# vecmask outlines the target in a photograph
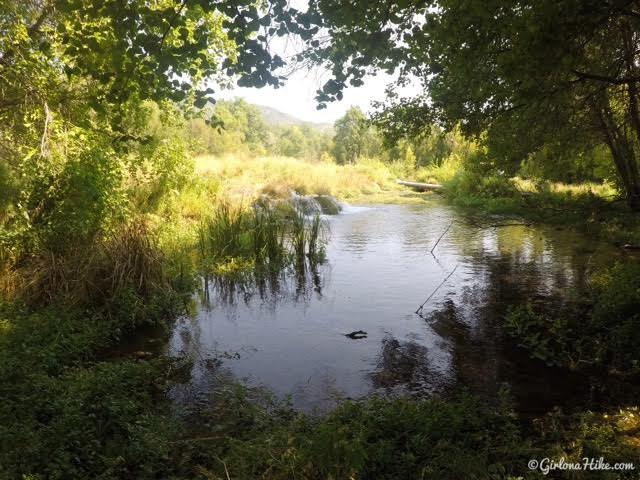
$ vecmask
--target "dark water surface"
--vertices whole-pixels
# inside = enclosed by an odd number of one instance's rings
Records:
[[[462,217],[435,198],[420,205],[347,206],[341,215],[327,218],[331,231],[326,263],[303,276],[284,275],[260,285],[223,285],[209,281],[195,317],[177,321],[168,346],[170,354],[189,355],[193,360],[190,382],[176,386],[171,394],[177,403],[208,395],[221,369],[254,385],[263,385],[281,396],[290,395],[294,406],[308,411],[330,409],[338,398],[358,398],[375,392],[389,394],[446,395],[463,389],[492,398],[503,383],[509,384],[520,412],[539,412],[556,405],[589,398],[591,386],[588,380],[529,359],[499,328],[507,307],[551,292],[561,297],[583,287],[586,272],[618,252],[574,232],[546,227],[507,224],[518,221],[501,218],[483,219],[481,224]],[[425,306],[422,317],[413,313],[455,268],[454,272]],[[366,339],[350,339],[343,334],[358,330],[367,331]],[[430,250],[452,221],[451,227],[431,255]]]

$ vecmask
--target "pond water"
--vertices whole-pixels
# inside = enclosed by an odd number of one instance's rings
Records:
[[[445,395],[462,390],[494,398],[501,385],[509,384],[519,411],[535,413],[555,405],[588,399],[593,391],[588,379],[550,368],[529,358],[499,328],[508,306],[553,293],[560,297],[584,286],[585,272],[619,252],[569,230],[523,225],[516,220],[501,218],[468,219],[434,197],[419,205],[347,206],[340,215],[327,217],[330,233],[325,264],[303,275],[283,274],[256,286],[206,282],[200,295],[197,315],[177,321],[167,347],[172,355],[189,355],[193,360],[190,381],[176,386],[170,395],[179,403],[208,395],[223,371],[254,385],[263,385],[280,396],[290,396],[293,406],[308,411],[329,409],[340,398],[358,398],[371,394]],[[344,335],[359,330],[367,332],[366,338],[353,339]],[[419,316],[415,311],[432,294]],[[430,250],[450,226],[431,255]]]

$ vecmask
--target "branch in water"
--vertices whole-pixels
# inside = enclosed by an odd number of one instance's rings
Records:
[[[454,268],[447,276],[436,288],[428,297],[422,305],[417,309],[415,313],[420,316],[422,316],[420,312],[424,309],[423,308],[427,303],[435,294],[447,281],[453,274],[456,270],[458,266],[458,263]]]
[[[432,248],[430,252],[432,255],[433,253],[433,252],[441,240],[451,227],[453,225],[454,221],[452,221],[447,228],[440,236]]]

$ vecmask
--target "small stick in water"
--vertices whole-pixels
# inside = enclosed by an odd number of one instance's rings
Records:
[[[433,252],[441,240],[451,227],[453,225],[454,221],[452,221],[447,228],[440,236],[432,248],[430,252],[433,256]]]
[[[453,274],[456,270],[458,266],[458,263],[454,268],[446,277],[436,288],[428,297],[422,305],[417,309],[415,313],[421,316],[421,312],[423,308],[427,303],[435,294],[447,281]]]

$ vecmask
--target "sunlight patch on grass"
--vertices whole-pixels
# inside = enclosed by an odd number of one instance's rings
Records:
[[[215,157],[211,156],[200,156],[195,159],[197,173],[207,178],[221,179],[221,189],[227,198],[250,200],[264,194],[277,198],[287,198],[293,191],[302,195],[329,195],[346,200],[361,198],[366,195],[389,191],[401,191],[395,183],[396,176],[388,166],[377,160],[364,159],[353,165],[337,165],[332,163],[310,162],[287,157],[269,157],[247,158],[240,156]]]
[[[538,182],[530,179],[526,179],[519,177],[514,177],[513,181],[516,188],[522,192],[543,192],[554,193],[563,195],[576,197],[583,196],[594,196],[604,198],[612,198],[619,194],[618,190],[614,186],[609,183],[602,183],[586,182],[573,184],[569,184],[560,182]]]

